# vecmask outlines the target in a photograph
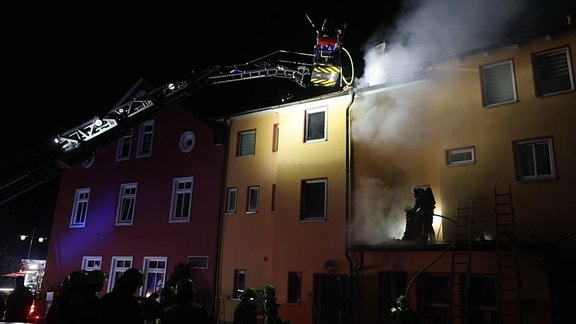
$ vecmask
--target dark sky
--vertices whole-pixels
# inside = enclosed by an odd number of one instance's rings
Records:
[[[226,66],[245,63],[280,50],[312,54],[316,33],[306,15],[319,27],[325,18],[347,24],[342,44],[354,57],[354,64],[362,65],[361,52],[362,44],[368,41],[377,26],[388,23],[397,11],[399,0],[394,0],[378,6],[378,11],[338,5],[334,2],[310,6],[298,6],[291,2],[279,2],[269,5],[227,7],[223,2],[202,3],[202,7],[194,8],[194,2],[173,5],[168,2],[140,2],[134,5],[122,4],[122,8],[97,2],[74,5],[15,3],[12,11],[3,11],[2,30],[3,65],[2,72],[2,118],[0,156],[0,168],[6,160],[18,160],[23,152],[33,151],[50,144],[53,136],[71,129],[97,115],[102,116],[109,112],[121,98],[141,77],[158,86],[183,77],[191,71],[199,72],[214,66]],[[12,237],[14,233],[29,231],[31,226],[44,229],[43,234],[48,235],[58,186],[57,178],[0,206],[0,237]],[[268,78],[268,82],[256,81],[244,81],[227,85],[221,89],[227,94],[218,98],[239,98],[238,104],[250,105],[254,91],[250,87],[271,87],[280,92],[284,88],[301,89],[295,82]],[[219,104],[217,98],[208,97],[202,99],[201,104]]]
[[[201,9],[184,6],[154,5],[138,5],[126,10],[96,5],[84,8],[39,8],[33,12],[16,13],[23,21],[3,32],[3,53],[5,65],[2,73],[4,101],[3,108],[5,124],[0,134],[11,139],[6,142],[8,150],[34,146],[48,137],[67,130],[94,116],[106,114],[141,76],[157,86],[184,76],[190,71],[200,71],[216,65],[225,66],[244,63],[279,50],[312,53],[316,33],[306,17],[307,12],[318,26],[324,18],[346,22],[348,27],[344,39],[344,46],[355,53],[360,53],[360,44],[366,40],[375,26],[390,19],[396,9],[395,1],[387,1],[388,5],[379,8],[379,13],[326,4],[325,8],[284,7],[279,3],[273,7],[260,6],[252,8],[226,8],[220,3]],[[239,85],[226,87],[232,92]]]
[[[357,2],[341,5],[334,2],[322,2],[312,5],[301,5],[288,1],[275,2],[273,6],[240,4],[227,7],[221,2],[204,2],[202,8],[194,8],[192,3],[172,4],[168,1],[129,5],[120,8],[100,2],[84,3],[80,6],[44,4],[39,5],[17,4],[13,10],[4,12],[2,27],[3,68],[1,73],[3,98],[2,109],[4,124],[0,129],[0,134],[4,140],[0,154],[2,160],[15,151],[33,147],[50,140],[57,133],[66,131],[96,115],[105,115],[140,77],[158,86],[183,77],[191,71],[199,72],[216,65],[225,66],[244,63],[279,50],[312,53],[316,33],[306,17],[307,13],[318,27],[325,18],[347,24],[342,45],[352,54],[357,78],[363,74],[363,50],[367,45],[374,46],[393,37],[392,30],[402,24],[407,11],[414,11],[425,3],[430,8],[458,7],[463,3],[478,3],[472,0],[386,0],[378,2]],[[517,16],[510,20],[519,26],[530,26],[537,17],[561,21],[576,5],[574,0],[511,0],[504,3],[516,5]],[[474,16],[483,21],[490,21],[503,10],[489,3],[501,3],[495,0],[486,0],[483,5],[468,12],[455,12],[474,22]],[[254,87],[260,87],[262,82],[244,81],[225,86],[224,91],[241,95],[238,102],[250,102]],[[431,23],[441,24],[444,18],[435,19],[433,10],[416,19],[423,24],[415,28],[435,30]],[[280,90],[284,87],[299,88],[295,83],[267,79],[265,83]],[[466,28],[474,29],[476,25],[472,23]],[[217,96],[227,98],[234,96]]]
[[[204,2],[197,9],[192,1],[175,5],[167,1],[140,2],[135,4],[109,5],[102,2],[81,2],[77,4],[31,3],[24,2],[11,4],[11,11],[3,10],[2,29],[2,115],[0,162],[12,158],[19,152],[34,149],[40,145],[48,145],[54,135],[68,130],[97,115],[104,116],[141,77],[158,86],[183,77],[191,71],[202,71],[213,66],[226,66],[244,63],[279,50],[312,53],[316,34],[306,15],[319,27],[324,18],[347,24],[342,44],[351,54],[356,70],[356,77],[362,77],[364,47],[372,47],[384,41],[408,39],[422,31],[440,34],[450,31],[472,31],[480,23],[500,18],[519,28],[536,27],[535,20],[543,19],[560,23],[568,12],[576,15],[575,0],[484,0],[386,0],[378,2],[353,2],[341,4],[331,1],[310,5],[298,5],[291,1],[282,1],[267,5],[250,6],[243,3],[230,7],[222,2]],[[54,187],[47,187],[44,191],[37,190],[10,204],[11,214],[46,218],[55,197]],[[237,104],[250,106],[254,87],[261,89],[263,82],[244,81],[226,85],[220,98],[238,97]],[[277,91],[300,88],[296,84],[283,80],[266,80],[264,86],[272,86]],[[458,28],[442,26],[443,20],[460,14],[467,26]],[[404,13],[425,6],[428,10],[403,21]],[[208,97],[201,104],[218,104],[221,99]],[[480,4],[468,11],[463,3]],[[414,26],[401,28],[405,21],[410,21]],[[29,201],[49,201],[32,206]],[[0,208],[0,217],[6,217],[5,209]],[[442,10],[444,16],[436,15],[435,9]],[[508,6],[505,10],[498,6],[501,2]],[[445,37],[448,44],[456,38]],[[403,33],[394,33],[397,27]],[[503,14],[512,13],[509,19]]]

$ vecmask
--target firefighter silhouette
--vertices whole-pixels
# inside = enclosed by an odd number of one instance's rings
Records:
[[[402,240],[414,240],[424,242],[429,242],[433,243],[435,240],[435,233],[432,224],[435,206],[436,202],[432,190],[429,186],[423,187],[416,186],[411,190],[415,200],[414,206],[405,209],[406,217],[406,228]]]
[[[277,303],[276,292],[277,290],[275,286],[270,284],[265,287],[264,292],[265,299],[264,304],[264,324],[282,324],[283,322],[279,315],[278,311],[278,307],[281,306]]]

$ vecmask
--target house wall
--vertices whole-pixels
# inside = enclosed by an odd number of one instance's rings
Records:
[[[83,256],[102,256],[102,269],[109,274],[112,256],[133,256],[133,266],[142,269],[144,257],[167,256],[166,279],[172,274],[173,267],[180,262],[186,263],[189,256],[208,256],[208,269],[194,269],[193,274],[199,296],[211,311],[215,282],[217,254],[221,185],[222,181],[224,146],[215,144],[214,130],[177,105],[170,105],[152,117],[155,121],[152,156],[135,159],[139,125],[134,126],[130,159],[125,161],[115,161],[117,140],[96,150],[94,163],[88,169],[80,165],[65,172],[61,177],[48,254],[45,284],[48,290],[58,290],[60,283],[70,272],[81,268]],[[169,223],[173,178],[194,176],[191,219],[189,223]],[[120,184],[137,181],[138,185],[133,226],[115,226],[116,209],[118,204]],[[83,228],[69,228],[76,188],[90,187],[90,195],[86,224]],[[188,153],[181,152],[179,148],[180,136],[187,131],[193,131],[197,137],[194,149]]]
[[[434,224],[437,242],[442,244],[453,240],[457,206],[472,206],[472,239],[476,241],[493,240],[496,233],[494,209],[495,193],[507,192],[511,188],[519,241],[528,243],[543,242],[552,243],[565,235],[570,221],[563,216],[570,213],[558,192],[574,193],[574,170],[569,166],[576,152],[569,146],[575,138],[564,118],[573,115],[574,91],[540,98],[535,98],[530,54],[570,44],[573,52],[574,38],[573,33],[565,37],[538,39],[438,64],[425,71],[423,79],[405,84],[357,91],[353,101],[347,101],[353,92],[341,97],[294,104],[278,109],[244,115],[233,120],[230,140],[232,144],[228,167],[228,185],[246,182],[240,189],[251,183],[239,175],[255,174],[256,158],[233,158],[235,138],[237,130],[258,128],[258,142],[271,140],[271,123],[280,122],[280,149],[269,162],[278,170],[269,173],[269,182],[276,181],[276,210],[271,213],[274,220],[267,223],[274,234],[265,234],[272,246],[266,248],[268,267],[259,267],[240,262],[242,245],[229,239],[234,234],[228,229],[223,239],[222,288],[232,292],[234,262],[247,269],[247,285],[261,288],[269,281],[279,288],[280,311],[284,318],[304,324],[312,320],[312,273],[322,273],[321,265],[324,259],[333,258],[339,266],[336,271],[346,272],[340,252],[344,244],[376,245],[400,240],[404,231],[405,221],[404,209],[414,204],[410,189],[416,185],[430,185],[434,192],[436,204]],[[353,312],[367,323],[378,320],[377,271],[405,271],[412,275],[420,272],[438,252],[420,252],[411,248],[404,251],[375,253],[354,281]],[[513,141],[553,135],[558,178],[544,181],[524,182],[516,180]],[[520,254],[521,269],[525,272],[521,298],[532,306],[527,309],[531,321],[546,321],[551,315],[550,289],[547,279],[551,272],[544,251]],[[513,58],[518,102],[483,108],[480,69],[482,65],[498,62]],[[300,180],[327,175],[329,179],[328,221],[308,223],[298,221]],[[329,130],[327,142],[302,144],[303,110],[323,105],[329,106]],[[286,305],[286,271],[303,271],[302,305]],[[488,249],[482,252],[474,252],[472,273],[496,275],[496,254]],[[474,147],[475,163],[467,165],[447,166],[446,150]],[[446,256],[425,271],[450,273],[450,258]],[[350,176],[351,213],[346,215],[346,169],[354,170]],[[235,223],[235,233],[251,225],[240,225],[241,220],[227,217],[225,227]],[[341,237],[326,244],[316,244],[320,231],[323,237]],[[332,222],[332,214],[341,220],[349,217],[348,231],[340,221]],[[229,302],[226,318],[230,318],[235,302]],[[350,140],[350,160],[346,162],[347,140]],[[347,127],[347,103],[352,103],[349,112],[350,123]],[[254,280],[250,278],[253,271],[261,271]],[[334,126],[345,132],[335,136]],[[264,120],[266,133],[259,131]],[[272,145],[264,142],[265,151]],[[349,126],[350,139],[345,133]],[[415,283],[413,293],[418,296]]]
[[[352,96],[341,96],[320,102],[302,103],[268,111],[241,116],[230,120],[230,147],[228,159],[227,187],[237,187],[239,192],[237,214],[225,215],[222,241],[221,288],[223,294],[230,295],[233,291],[234,269],[246,269],[246,286],[262,289],[268,284],[274,284],[278,290],[278,302],[282,305],[279,310],[282,318],[297,323],[305,323],[311,321],[313,274],[326,271],[322,268],[326,260],[335,260],[337,272],[346,273],[345,246],[346,206],[345,202],[346,174],[345,161],[346,109],[352,100]],[[328,178],[327,191],[327,219],[323,221],[300,221],[300,202],[301,180],[318,178]],[[305,110],[327,107],[327,141],[304,143]],[[255,128],[257,132],[255,156],[235,157],[237,132]],[[288,271],[302,271],[301,304],[287,304]],[[245,214],[246,188],[250,185],[260,185],[260,203],[258,213]],[[274,123],[279,123],[280,127],[278,152],[272,153],[272,131]],[[237,300],[225,300],[225,321],[230,322]],[[271,192],[272,184],[276,184],[275,201],[275,211],[271,210],[272,199]]]

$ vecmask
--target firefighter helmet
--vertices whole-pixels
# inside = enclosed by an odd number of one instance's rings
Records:
[[[240,295],[241,300],[248,301],[255,301],[253,300],[257,297],[257,293],[255,289],[251,287],[247,288],[241,296]]]

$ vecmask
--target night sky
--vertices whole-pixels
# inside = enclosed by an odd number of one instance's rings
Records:
[[[393,37],[392,29],[402,24],[403,12],[417,8],[420,1],[385,0],[378,3],[370,0],[369,6],[361,6],[361,1],[341,5],[331,1],[313,5],[298,6],[291,2],[276,2],[272,5],[224,7],[221,2],[205,3],[196,9],[192,2],[177,5],[148,3],[122,4],[122,8],[97,2],[72,5],[48,3],[12,3],[11,11],[3,10],[2,29],[3,67],[1,76],[3,86],[2,117],[0,162],[19,157],[19,153],[49,144],[54,135],[68,130],[97,115],[102,116],[112,109],[120,98],[141,78],[158,86],[183,77],[191,71],[199,72],[211,67],[241,64],[280,50],[312,54],[316,32],[306,17],[306,13],[319,28],[325,18],[347,24],[342,44],[352,55],[357,77],[362,77],[364,48],[373,47]],[[53,181],[0,207],[0,236],[7,237],[34,224],[49,231],[58,181]],[[252,95],[255,87],[272,87],[265,93],[280,94],[284,90],[298,91],[298,95],[305,97],[308,93],[295,84],[284,80],[266,80],[266,82],[244,81],[227,85],[221,89],[230,95],[214,97],[209,91],[200,90],[196,104],[209,105],[227,105],[223,98],[235,98],[236,105],[258,109]],[[519,28],[536,26],[532,20],[539,18],[561,22],[569,12],[576,16],[575,0],[510,0],[505,3],[516,3],[526,11],[519,12],[512,22]],[[433,0],[439,7],[470,0]],[[485,13],[484,19],[488,19],[499,9],[486,7],[494,11]]]
[[[245,63],[280,50],[312,54],[316,33],[306,14],[319,29],[324,19],[347,23],[342,45],[352,54],[358,69],[362,66],[361,49],[379,25],[387,25],[398,10],[397,0],[379,6],[379,11],[338,6],[334,3],[319,4],[314,7],[297,7],[290,1],[284,7],[280,1],[269,7],[260,5],[224,8],[222,3],[203,4],[201,8],[190,8],[192,3],[175,6],[139,3],[122,9],[97,3],[74,6],[53,4],[16,4],[12,12],[5,11],[2,29],[3,55],[2,92],[4,99],[2,104],[3,124],[0,130],[3,139],[0,154],[0,175],[5,171],[7,161],[19,161],[24,154],[48,146],[55,135],[73,128],[97,115],[102,116],[109,112],[141,77],[157,86],[182,78],[191,71],[201,72],[214,66],[228,66]],[[34,226],[41,235],[49,235],[58,186],[58,178],[0,205],[0,257],[8,262],[6,247],[19,258],[26,254],[27,244],[17,241],[16,234],[30,232]],[[235,98],[234,103],[252,109],[256,103],[252,96],[254,88],[279,97],[283,90],[301,91],[300,95],[306,96],[305,91],[293,81],[271,79],[238,82],[217,87],[228,95],[213,96],[209,89],[197,91],[198,98],[189,99],[194,104],[223,106],[231,104],[222,98]],[[42,246],[34,242],[34,250],[42,254]],[[6,266],[0,261],[0,272]]]

